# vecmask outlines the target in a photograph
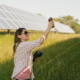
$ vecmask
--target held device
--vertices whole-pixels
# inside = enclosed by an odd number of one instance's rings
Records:
[[[41,57],[43,53],[39,51],[36,51],[34,55],[33,56],[33,63],[37,57]]]
[[[52,21],[53,18],[51,16],[48,20],[48,22]],[[55,26],[52,26],[53,29]]]

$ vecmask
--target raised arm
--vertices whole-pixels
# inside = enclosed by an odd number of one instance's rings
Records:
[[[32,41],[26,42],[23,43],[21,48],[24,48],[22,49],[28,51],[33,49],[41,45],[46,39],[48,35],[50,30],[54,24],[54,22],[52,21],[50,21],[47,28],[42,36],[36,40]]]
[[[53,20],[52,22],[51,20],[48,24],[48,27],[47,28],[43,34],[40,38],[41,42],[40,44],[44,44],[43,43],[46,39],[48,35],[50,30],[54,24]]]

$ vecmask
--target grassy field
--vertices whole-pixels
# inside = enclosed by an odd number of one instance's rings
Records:
[[[41,57],[36,61],[33,63],[33,68],[34,76],[35,76],[34,80],[80,80],[80,34],[58,34],[50,33],[47,38],[45,42],[39,47],[38,47],[32,51],[34,55],[34,53],[38,50],[38,51],[42,51],[43,53],[42,57]],[[0,35],[0,80],[11,80],[11,77],[14,66],[13,59],[13,51],[12,53],[13,47],[14,36],[12,33],[11,35],[7,34],[8,35]],[[38,34],[34,33],[33,33],[29,34],[30,39],[28,40],[30,41],[35,40],[41,36],[43,34],[36,33]]]

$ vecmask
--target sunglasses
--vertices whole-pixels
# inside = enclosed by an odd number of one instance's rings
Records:
[[[25,31],[22,33],[20,34],[25,34],[25,35],[29,32]]]

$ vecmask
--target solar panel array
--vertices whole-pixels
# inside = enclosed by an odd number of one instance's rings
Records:
[[[57,22],[55,22],[55,26],[57,31],[60,33],[76,33],[67,25],[65,25],[61,23]]]
[[[43,17],[35,14],[29,13],[29,12],[18,9],[8,6],[1,4],[0,5],[0,29],[19,29],[17,28],[23,27],[27,29],[28,30],[38,30],[42,31],[46,30],[46,29],[48,25],[48,24],[47,20]],[[55,29],[50,30],[53,31],[55,31]]]
[[[28,30],[32,30],[45,31],[48,25],[48,20],[47,20],[42,16],[41,16],[27,12],[28,11],[24,11],[16,8],[11,7],[6,5],[0,4],[0,29],[17,29],[21,27],[22,28],[23,27],[27,29]],[[55,22],[54,20],[55,26],[55,28],[52,28],[51,31],[58,31],[60,33],[75,33],[69,26],[62,24],[58,22]]]

